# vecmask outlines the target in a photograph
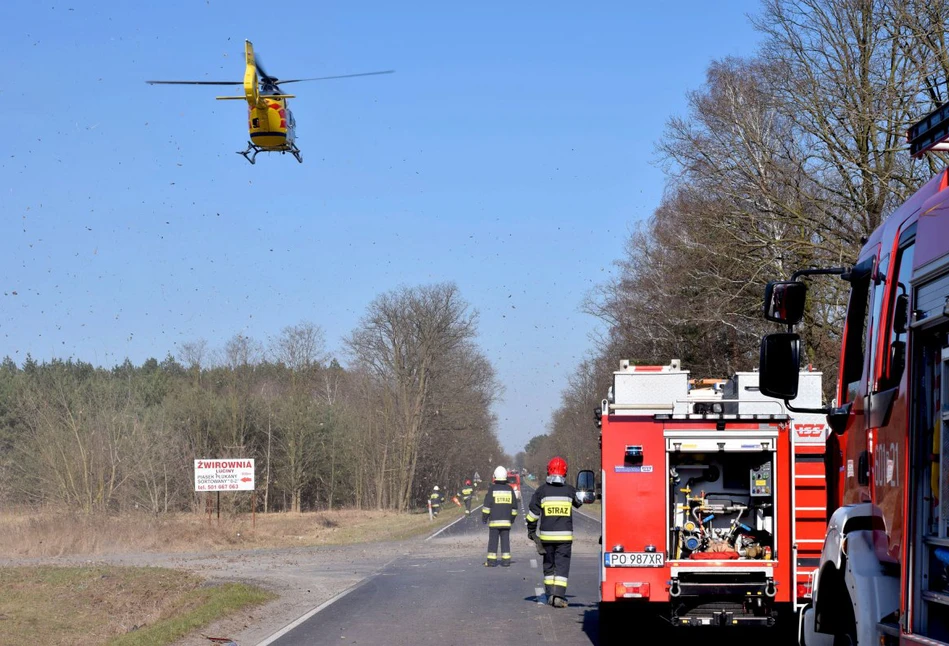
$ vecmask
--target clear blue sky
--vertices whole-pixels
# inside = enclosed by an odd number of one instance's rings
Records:
[[[756,1],[641,3],[258,2],[199,0],[146,3],[52,0],[11,3],[4,11],[2,103],[5,117],[0,154],[2,288],[0,292],[0,356],[77,359],[107,366],[177,353],[181,343],[205,338],[215,349],[239,332],[264,342],[286,326],[309,320],[323,327],[334,355],[376,295],[398,288],[453,280],[480,317],[480,343],[507,391],[497,410],[501,443],[512,453],[546,429],[570,373],[591,350],[597,322],[577,309],[588,290],[610,279],[633,223],[649,216],[661,197],[664,179],[654,162],[654,146],[668,118],[684,111],[686,92],[700,87],[711,59],[752,54],[758,40],[745,15],[759,10]],[[250,38],[270,75],[292,78],[396,69],[392,75],[289,85],[304,162],[263,153],[253,167],[235,153],[247,142],[245,103],[213,100],[231,88],[145,85],[145,79],[242,80],[243,39]]]

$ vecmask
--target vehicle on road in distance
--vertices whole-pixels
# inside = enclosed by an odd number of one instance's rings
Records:
[[[519,500],[521,499],[521,477],[519,472],[514,470],[508,470],[508,476],[507,481],[510,486],[514,489],[516,498]]]

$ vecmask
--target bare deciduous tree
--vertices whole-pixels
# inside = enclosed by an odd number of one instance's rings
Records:
[[[396,434],[393,467],[397,469],[397,506],[401,511],[408,507],[412,499],[419,456],[426,434],[423,422],[427,418],[432,376],[441,362],[450,361],[454,351],[475,335],[477,316],[461,298],[454,284],[444,283],[411,289],[407,288],[384,294],[373,301],[359,328],[347,339],[347,345],[356,362],[368,368],[389,389],[397,416],[390,431]]]
[[[225,357],[225,365],[233,370],[235,370],[253,365],[260,361],[262,354],[262,349],[259,343],[253,339],[242,334],[237,334],[230,339],[225,345],[224,353]]]
[[[303,322],[296,325],[285,327],[279,336],[271,341],[271,352],[277,361],[295,371],[303,371],[326,361],[325,342],[325,334],[322,328],[314,323]]]

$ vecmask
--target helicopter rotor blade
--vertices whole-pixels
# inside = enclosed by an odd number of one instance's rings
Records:
[[[241,81],[218,82],[204,81],[168,81],[150,80],[145,82],[148,84],[172,84],[195,85],[242,85]]]
[[[254,62],[261,81],[266,84],[276,84],[279,79],[268,74],[262,64],[259,54],[255,53],[254,56]]]
[[[302,79],[280,80],[279,83],[281,84],[305,81],[314,81],[336,79],[356,77],[376,75],[389,74],[394,73],[396,70],[387,70],[383,71],[379,71],[363,73],[341,75],[321,77],[307,78]]]

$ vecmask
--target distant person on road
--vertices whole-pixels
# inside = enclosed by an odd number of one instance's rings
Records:
[[[539,543],[544,549],[543,560],[544,583],[548,605],[560,608],[567,607],[566,594],[572,549],[573,534],[572,511],[574,507],[580,507],[582,503],[576,489],[566,482],[567,462],[560,457],[553,457],[548,464],[546,482],[536,489],[531,499],[526,516],[529,539]]]
[[[472,501],[474,490],[470,479],[466,479],[464,485],[457,495],[461,498],[464,504],[466,516],[470,516]]]
[[[485,566],[494,567],[498,565],[498,547],[500,542],[501,553],[500,566],[509,567],[511,562],[510,543],[510,531],[514,520],[518,512],[513,488],[507,482],[507,471],[505,467],[499,465],[494,472],[493,479],[494,481],[485,494],[483,502],[482,517],[483,523],[489,525],[489,535],[487,555]]]
[[[429,501],[432,512],[433,517],[437,517],[439,513],[443,497],[439,489],[438,485],[434,485]]]

